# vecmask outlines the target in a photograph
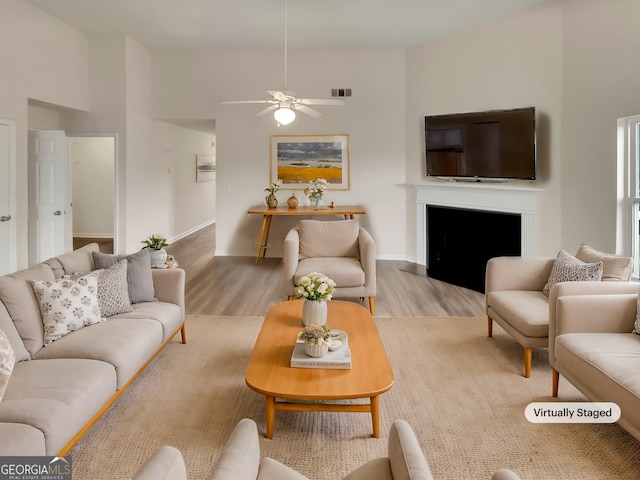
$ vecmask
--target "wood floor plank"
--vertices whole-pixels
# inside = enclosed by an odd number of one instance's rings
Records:
[[[215,256],[215,223],[173,243],[165,249],[177,259],[186,274],[186,289],[185,296],[187,314],[243,316],[264,316],[272,305],[286,299],[283,287],[282,258],[265,258],[256,266],[254,256],[243,257]],[[484,294],[429,278],[423,274],[424,269],[403,261],[377,260],[377,274],[376,317],[457,316],[485,316]]]

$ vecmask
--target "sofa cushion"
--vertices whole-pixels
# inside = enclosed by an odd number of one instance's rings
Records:
[[[365,274],[359,260],[354,258],[339,258],[333,257],[329,258],[321,257],[315,258],[307,258],[300,261],[294,276],[294,282],[297,287],[299,283],[300,278],[313,272],[320,272],[332,279],[336,284],[336,288],[360,287],[365,284]]]
[[[619,256],[602,252],[583,244],[576,254],[576,258],[586,263],[592,263],[603,262],[603,268],[602,281],[629,281],[633,270],[633,258],[629,257]]]
[[[46,451],[44,433],[33,426],[19,423],[0,422],[0,456],[42,456],[46,455]]]
[[[640,410],[637,405],[640,392],[640,336],[629,333],[569,333],[556,336],[555,349],[556,365],[568,374],[567,378],[592,401],[614,401],[620,408],[626,421],[634,426],[640,425]]]
[[[183,321],[182,312],[179,306],[171,303],[161,302],[145,302],[132,305],[132,311],[127,313],[119,314],[109,318],[109,321],[115,319],[144,319],[153,320],[159,323],[162,329],[162,342],[166,341],[170,336],[174,334]]]
[[[106,321],[76,331],[59,339],[37,353],[33,358],[38,360],[62,358],[85,359],[99,360],[112,365],[115,369],[117,376],[117,388],[120,388],[135,375],[138,371],[160,347],[162,343],[162,327],[158,321],[150,319],[136,319],[111,317]]]
[[[600,261],[596,263],[586,263],[574,257],[564,250],[561,250],[553,264],[549,278],[542,291],[548,298],[551,287],[557,283],[569,281],[600,281],[603,273],[603,263]]]
[[[85,326],[93,325],[102,321],[97,295],[98,282],[96,274],[89,274],[81,277],[76,280],[64,279],[57,281],[33,281],[33,287],[39,304],[44,326],[44,345],[48,345],[52,342],[69,333]]]
[[[60,279],[65,275],[79,272],[84,273],[94,270],[92,255],[92,251],[98,251],[98,244],[92,243],[71,252],[66,253],[50,259],[44,262],[50,266],[54,273],[56,279]]]
[[[548,337],[549,331],[549,308],[548,299],[542,292],[534,291],[493,291],[488,294],[487,300],[492,309],[519,332],[528,337],[536,337],[543,338]]]
[[[0,401],[2,399],[10,378],[15,362],[15,355],[11,344],[8,338],[4,332],[0,329]]]
[[[156,301],[153,282],[149,253],[146,249],[129,255],[121,256],[96,252],[92,252],[94,264],[96,269],[109,267],[124,259],[128,260],[127,273],[129,296],[130,302],[134,304],[142,302],[149,302]]]
[[[44,330],[38,302],[32,287],[32,281],[38,280],[49,281],[56,281],[52,270],[47,264],[38,264],[32,267],[8,275],[0,276],[0,299],[4,304],[12,319],[28,352],[33,355],[44,346]]]
[[[46,455],[56,455],[104,405],[115,392],[116,384],[115,372],[112,366],[104,362],[82,359],[57,359],[43,361],[33,360],[16,364],[11,380],[0,406],[0,422],[14,423],[30,425],[44,432],[46,447]]]
[[[300,245],[299,250],[300,258],[329,257],[344,257],[359,258],[358,235],[359,237],[359,224],[357,220],[323,221],[313,220],[301,220],[299,224],[299,229]]]
[[[12,348],[14,352],[16,362],[22,361],[31,359],[29,353],[26,349],[18,331],[17,330],[5,306],[0,301],[0,330],[4,331],[11,343]]]

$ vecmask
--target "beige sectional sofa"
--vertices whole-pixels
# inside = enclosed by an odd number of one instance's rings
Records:
[[[0,455],[64,455],[124,391],[165,346],[180,332],[185,343],[184,306],[185,272],[180,269],[151,269],[147,261],[149,253],[137,253],[126,260],[98,253],[96,243],[29,268],[0,278],[0,328],[9,339],[15,358],[15,364],[0,403]],[[47,312],[45,298],[35,294],[34,281],[55,295],[64,275],[71,276],[71,289],[83,287],[83,279],[89,278],[86,289],[96,288],[92,278],[107,278],[120,283],[101,284],[98,288],[101,309],[104,301],[111,302],[101,311],[110,310],[116,302],[120,312],[88,325],[65,326],[67,321]],[[84,278],[81,274],[93,271],[96,263],[104,263],[99,277],[95,273]],[[111,298],[115,291],[122,297]],[[117,265],[107,268],[107,264]]]
[[[550,318],[549,331],[549,357],[553,372],[552,395],[558,397],[559,379],[561,375],[592,401],[616,403],[622,409],[618,424],[640,441],[640,345],[640,334],[633,333],[638,311],[638,293],[611,295],[585,295],[559,298],[556,307],[556,315]],[[640,327],[637,323],[636,330]]]

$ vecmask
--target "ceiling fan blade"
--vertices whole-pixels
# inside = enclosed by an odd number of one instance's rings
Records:
[[[301,104],[300,104],[295,107],[295,111],[299,111],[315,118],[318,118],[323,115],[319,112],[311,108]]]
[[[338,106],[342,106],[347,105],[345,101],[341,99],[300,99],[300,102],[305,105],[317,105]]]
[[[243,101],[224,101],[220,103],[222,104],[260,104],[271,103],[271,101],[267,100],[247,100]]]
[[[255,115],[257,116],[261,116],[273,111],[280,107],[277,104],[276,105],[272,105],[261,111],[257,114]]]

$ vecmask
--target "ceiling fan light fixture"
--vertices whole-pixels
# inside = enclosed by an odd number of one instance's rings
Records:
[[[282,125],[287,125],[291,123],[295,120],[296,114],[291,108],[287,107],[279,107],[274,113],[274,117],[277,122]]]

